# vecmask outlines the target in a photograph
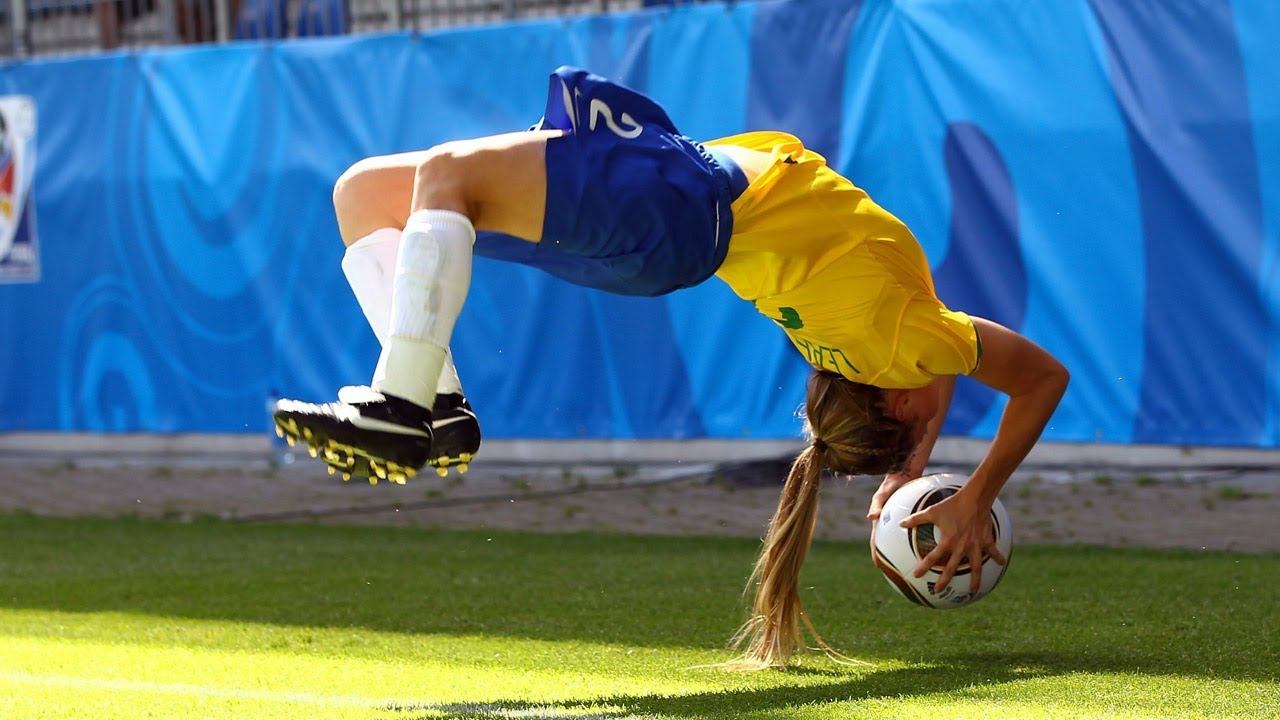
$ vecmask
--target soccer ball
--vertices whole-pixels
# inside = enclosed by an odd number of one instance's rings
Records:
[[[960,475],[936,474],[912,480],[896,490],[885,504],[876,523],[874,550],[875,563],[892,587],[908,599],[923,606],[942,609],[962,607],[979,599],[995,588],[1006,570],[1012,547],[1012,526],[1008,512],[998,498],[992,506],[992,520],[997,546],[1006,559],[1005,567],[984,556],[980,587],[977,593],[969,593],[970,567],[968,563],[961,564],[946,588],[939,593],[935,593],[935,585],[945,567],[941,564],[933,566],[921,577],[914,577],[912,572],[921,559],[936,547],[935,525],[925,524],[909,529],[900,527],[899,523],[908,516],[935,504],[954,494],[969,478]]]

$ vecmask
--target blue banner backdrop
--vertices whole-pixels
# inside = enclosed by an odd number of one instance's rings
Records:
[[[797,0],[671,7],[630,14],[436,32],[200,47],[8,64],[0,69],[0,96],[30,97],[36,110],[32,233],[38,232],[38,279],[0,284],[0,430],[265,432],[264,400],[273,393],[327,400],[341,384],[367,382],[378,348],[339,270],[341,251],[328,195],[334,178],[363,156],[424,148],[445,140],[522,129],[538,119],[550,70],[571,63],[623,81],[656,97],[686,134],[704,139],[764,127],[796,132],[914,229],[932,259],[940,294],[950,305],[1006,323],[1046,346],[1073,370],[1073,384],[1045,436],[1053,440],[1280,446],[1280,59],[1280,5],[1259,0],[1190,0],[1173,4],[1108,0],[913,3]],[[491,437],[770,438],[794,436],[807,368],[776,327],[716,281],[660,299],[621,298],[576,288],[525,268],[481,259],[453,344],[463,379]],[[945,431],[986,438],[993,433],[1003,403],[995,394],[964,380]]]

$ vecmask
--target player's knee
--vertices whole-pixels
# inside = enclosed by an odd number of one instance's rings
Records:
[[[356,162],[340,175],[334,185],[332,198],[334,207],[340,223],[346,218],[358,213],[359,209],[367,205],[366,197],[374,167],[373,159],[365,159]]]
[[[469,181],[478,160],[477,155],[466,141],[454,141],[437,145],[427,152],[417,165],[415,183],[419,197],[426,202],[427,207],[450,210],[471,216],[472,199],[468,193]]]

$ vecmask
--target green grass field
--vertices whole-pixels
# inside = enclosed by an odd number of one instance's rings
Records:
[[[846,668],[814,653],[793,671],[740,674],[693,667],[729,658],[725,643],[743,617],[741,590],[757,543],[724,539],[426,531],[388,528],[50,519],[0,516],[0,718],[383,718],[388,720],[514,718],[1280,718],[1280,607],[1270,586],[1280,575],[1280,557],[1199,552],[1161,552],[1018,546],[1009,574],[994,595],[964,610],[931,612],[898,598],[874,571],[863,545],[817,543],[811,555],[804,590],[809,610],[830,643],[874,666]]]

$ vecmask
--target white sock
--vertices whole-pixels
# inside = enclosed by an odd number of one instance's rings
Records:
[[[470,221],[463,215],[451,211],[423,210],[411,215],[402,234],[396,263],[389,329],[372,383],[375,390],[403,397],[428,408],[432,406],[448,355],[447,346],[469,288],[475,231]]]
[[[437,381],[436,394],[451,394],[462,395],[463,393],[459,375],[454,362],[450,348],[446,348],[446,354],[441,373]]]
[[[384,344],[389,330],[393,290],[393,277],[399,246],[401,231],[389,227],[377,230],[362,238],[347,248],[341,262],[341,267],[356,298],[380,345]]]
[[[348,247],[341,262],[342,269],[355,296],[380,345],[385,345],[390,328],[394,275],[402,230],[388,227],[376,230]],[[446,356],[436,390],[440,394],[462,394],[462,386],[450,351],[446,350]]]

